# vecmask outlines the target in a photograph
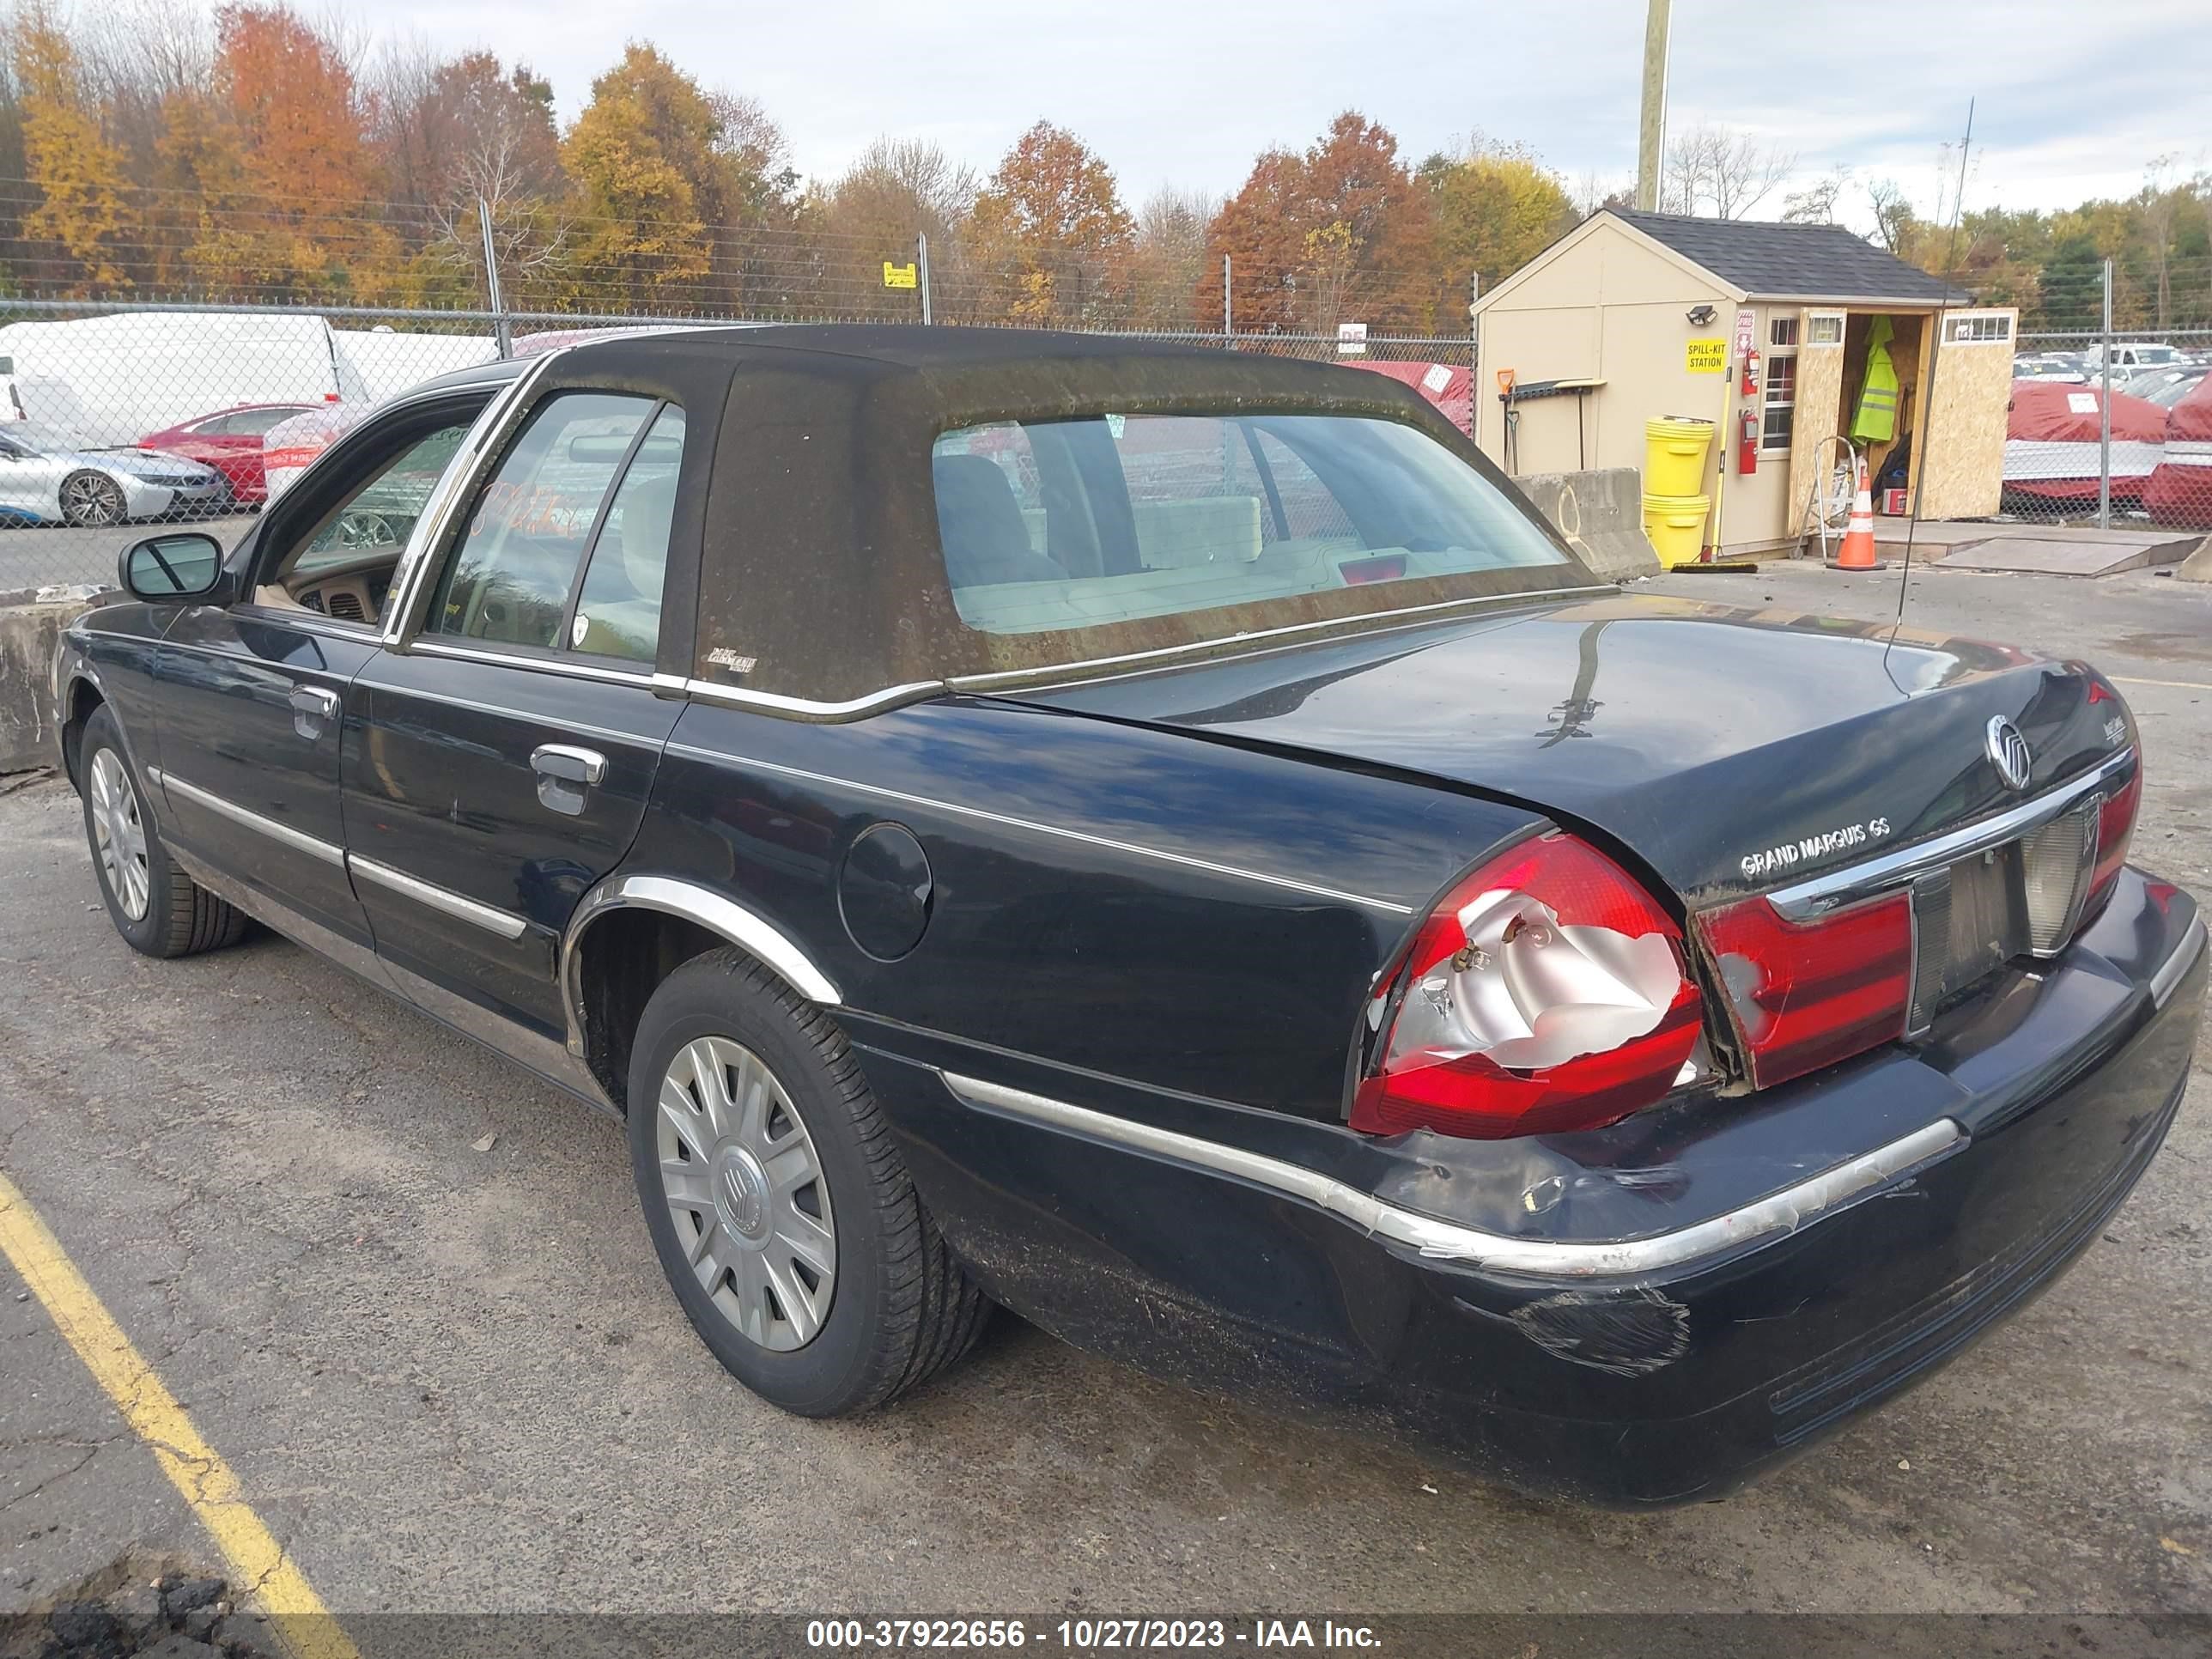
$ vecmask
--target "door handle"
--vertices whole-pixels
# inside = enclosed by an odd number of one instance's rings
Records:
[[[319,738],[325,724],[337,714],[341,702],[338,694],[327,689],[315,686],[295,687],[289,695],[296,734],[311,740]]]
[[[598,751],[564,744],[545,744],[534,749],[531,757],[532,769],[538,775],[537,793],[541,803],[550,810],[569,816],[579,816],[584,811],[588,789],[600,782],[605,772],[606,758]]]

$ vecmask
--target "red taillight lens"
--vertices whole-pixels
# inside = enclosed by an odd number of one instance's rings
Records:
[[[2129,781],[2103,799],[2098,812],[2098,846],[2087,895],[2081,910],[2085,919],[2102,910],[2125,860],[2140,803],[2142,786],[2141,759]]]
[[[1406,984],[1389,1030],[1380,1034],[1376,1066],[1357,1087],[1351,1126],[1387,1134],[1422,1127],[1462,1137],[1490,1139],[1600,1127],[1663,1097],[1683,1070],[1700,1030],[1702,1004],[1683,970],[1680,932],[1644,887],[1596,849],[1561,832],[1526,842],[1471,872],[1447,894],[1419,931],[1403,968],[1377,995],[1378,1019],[1400,980]]]
[[[1712,953],[1755,1085],[1764,1087],[1796,1077],[1903,1035],[1911,992],[1912,920],[1909,897],[1903,891],[1809,922],[1784,919],[1764,896],[1747,899],[1699,915],[1698,924]]]

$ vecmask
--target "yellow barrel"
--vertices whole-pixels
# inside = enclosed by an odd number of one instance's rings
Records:
[[[1710,497],[1704,495],[1660,496],[1647,493],[1643,496],[1643,521],[1644,531],[1662,565],[1668,568],[1698,562],[1702,550],[1704,528],[1710,507]]]
[[[1692,417],[1659,416],[1647,420],[1647,453],[1643,486],[1648,496],[1686,497],[1694,495],[1705,483],[1708,453],[1716,428],[1712,421]]]

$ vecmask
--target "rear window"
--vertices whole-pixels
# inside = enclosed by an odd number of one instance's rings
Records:
[[[1075,419],[998,422],[951,430],[936,440],[932,459],[945,565],[959,616],[971,628],[1000,635],[1086,628],[1356,587],[1375,589],[1375,610],[1390,609],[1393,583],[1569,562],[1553,543],[1473,467],[1419,429],[1384,419],[1336,415],[1108,415]]]

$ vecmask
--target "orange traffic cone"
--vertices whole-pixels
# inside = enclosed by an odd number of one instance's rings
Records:
[[[1873,524],[1873,511],[1865,464],[1862,458],[1856,470],[1856,486],[1845,535],[1836,556],[1827,562],[1831,568],[1863,571],[1883,568],[1883,562],[1877,557]]]

